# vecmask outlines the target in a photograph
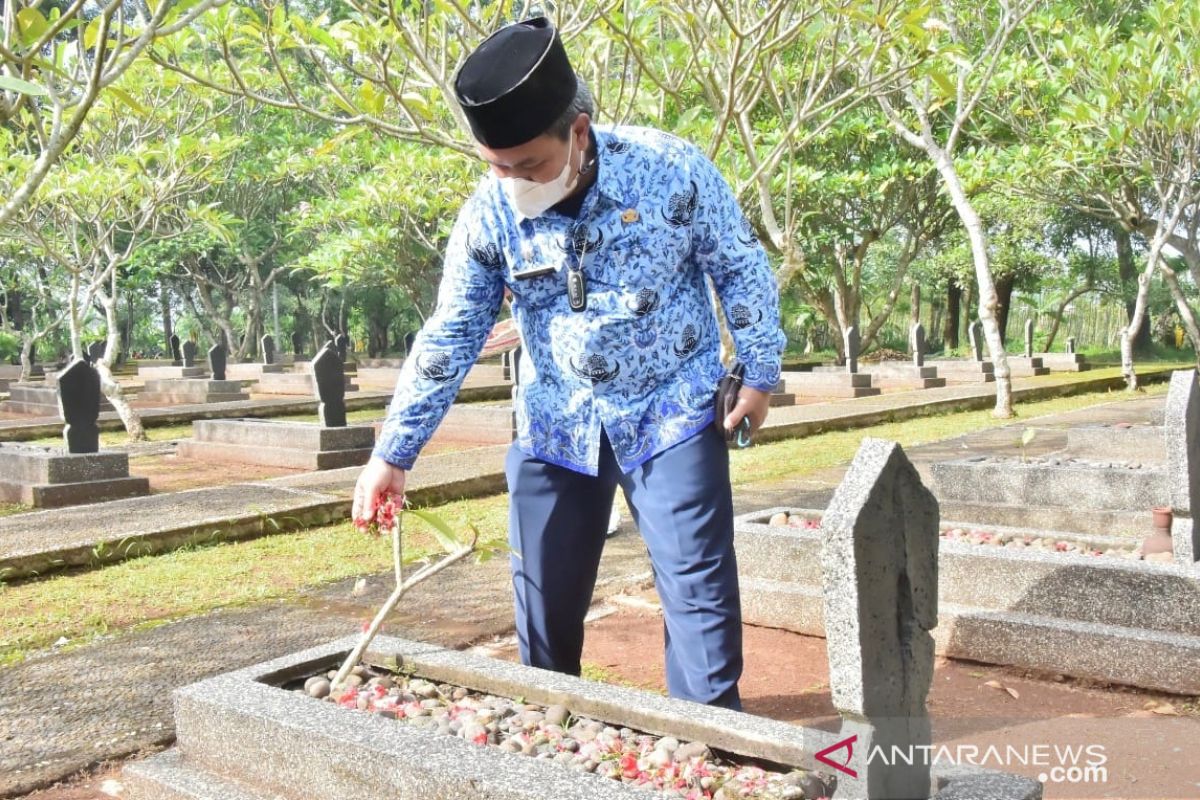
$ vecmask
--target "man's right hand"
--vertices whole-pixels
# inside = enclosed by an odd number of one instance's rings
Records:
[[[374,520],[377,508],[383,497],[389,494],[395,497],[398,502],[403,498],[406,478],[406,471],[373,455],[360,474],[354,492],[352,514],[352,519],[355,525],[368,525]]]

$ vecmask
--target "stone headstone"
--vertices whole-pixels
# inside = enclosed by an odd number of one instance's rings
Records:
[[[847,371],[851,374],[856,374],[858,371],[858,357],[861,344],[859,332],[857,326],[851,326],[845,331],[844,338],[844,345]]]
[[[968,333],[973,359],[978,362],[984,361],[983,343],[983,327],[981,322],[977,320],[969,325]]]
[[[338,334],[334,341],[337,352],[343,362],[345,362],[348,354],[350,343],[350,339],[347,334],[343,332]]]
[[[182,365],[186,368],[195,366],[195,361],[198,348],[195,342],[189,340],[182,345],[182,357],[183,355]]]
[[[1024,358],[1032,358],[1034,350],[1034,323],[1032,319],[1027,319],[1024,325]]]
[[[1076,350],[1076,341],[1075,337],[1068,337],[1066,344],[1066,353],[1071,354],[1075,354]]]
[[[274,337],[270,334],[266,334],[260,339],[261,344],[262,364],[271,364],[275,363],[275,357],[276,353]]]
[[[897,443],[866,438],[823,517],[821,561],[831,696],[834,706],[843,717],[842,736],[861,755],[878,746],[891,753],[893,745],[909,752],[931,743],[931,732],[925,703],[933,676],[934,642],[930,632],[937,625],[939,505]],[[910,766],[895,758],[889,766],[859,757],[856,779],[840,774],[837,796],[865,798],[925,798],[930,796],[930,766],[917,757]]]
[[[99,340],[92,343],[87,349],[87,356],[91,363],[95,364],[103,358],[106,350],[106,342],[103,340]]]
[[[74,359],[57,377],[57,388],[60,413],[65,425],[63,434],[68,452],[80,454],[99,452],[99,429],[97,424],[101,395],[99,374],[87,359]]]
[[[1164,432],[1167,457],[1168,478],[1173,515],[1172,534],[1176,558],[1186,563],[1193,563],[1200,554],[1200,541],[1197,537],[1198,530],[1193,527],[1193,508],[1200,506],[1200,391],[1195,370],[1173,371],[1169,388],[1164,417]]]
[[[208,352],[208,357],[211,374],[212,381],[222,381],[226,380],[227,353],[227,348],[222,342],[211,347]]]
[[[405,354],[407,355],[411,354],[417,333],[416,331],[411,331],[405,334],[404,339]]]
[[[325,427],[343,427],[347,426],[345,400],[345,374],[343,364],[336,347],[329,341],[313,359],[312,366],[317,397],[319,401],[318,413],[321,425]]]
[[[298,330],[291,333],[291,341],[294,355],[299,356],[303,351],[303,336]]]
[[[180,346],[180,339],[177,335],[173,334],[170,338],[170,343],[172,358],[172,366],[183,366],[183,358]]]
[[[924,325],[920,323],[916,323],[911,327],[910,334],[910,345],[912,353],[914,366],[920,367],[924,366],[924,360],[926,349],[926,342]]]

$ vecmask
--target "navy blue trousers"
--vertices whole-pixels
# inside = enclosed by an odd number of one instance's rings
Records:
[[[619,470],[606,437],[602,438],[599,474],[593,477],[528,456],[514,444],[508,452],[506,468],[510,497],[509,539],[519,650],[524,664],[576,675],[580,674],[585,616],[591,601],[615,490],[620,485],[649,552],[664,616],[666,677],[670,696],[740,709],[737,684],[743,667],[740,600],[733,542],[733,515],[727,447],[711,424],[689,439],[661,453],[626,475]]]

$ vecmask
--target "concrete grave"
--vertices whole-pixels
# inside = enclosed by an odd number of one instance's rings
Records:
[[[193,423],[193,438],[180,441],[176,447],[179,456],[209,461],[222,461],[309,470],[326,470],[365,464],[369,458],[375,442],[374,430],[369,426],[324,427],[318,424],[293,421],[246,419],[200,420]]]
[[[184,687],[175,696],[176,747],[126,767],[123,776],[127,800],[272,800],[283,797],[311,800],[389,800],[402,797],[447,800],[632,800],[662,796],[545,760],[469,743],[461,738],[314,699],[293,688],[307,677],[336,667],[357,641],[347,638]],[[382,636],[375,639],[365,661],[386,669],[400,668],[435,684],[451,684],[535,704],[564,706],[571,712],[620,727],[707,745],[730,757],[800,768],[826,775],[833,771],[814,755],[838,747],[838,734],[670,698],[639,689],[604,684],[426,644]],[[1041,785],[1030,779],[986,770],[938,767],[933,774],[934,799],[1040,800]],[[897,797],[883,794],[862,795],[842,773],[833,797]]]
[[[223,381],[227,379],[227,357],[228,353],[227,348],[224,343],[219,343],[214,345],[209,349],[208,354],[209,366],[213,381]]]
[[[932,631],[937,653],[951,657],[1045,671],[1089,679],[1191,695],[1200,692],[1200,577],[1194,568],[1111,556],[1096,556],[1082,550],[1059,552],[1053,547],[995,545],[941,537],[938,549],[938,626]],[[735,524],[744,621],[810,635],[826,636],[822,594],[821,551],[826,535],[823,509],[774,508],[739,516]],[[1110,546],[1120,539],[1076,536],[1057,532],[988,527],[989,532]],[[814,527],[768,524],[771,519],[782,514]],[[940,528],[970,530],[979,523],[941,520]]]
[[[944,377],[948,384],[966,384],[995,382],[994,365],[991,361],[957,359],[941,359],[928,361],[926,366],[933,366],[937,368],[939,376]]]
[[[857,746],[866,753],[878,746],[891,753],[895,747],[907,752],[931,744],[931,728],[925,705],[934,669],[934,643],[930,632],[938,625],[938,505],[897,443],[866,438],[826,510],[820,559],[832,704],[844,718],[840,736],[858,736]],[[874,798],[922,798],[930,795],[930,766],[917,761],[909,765],[867,762],[853,779],[841,777],[836,796]]]
[[[1161,463],[1166,459],[1164,426],[1147,424],[1094,424],[1068,428],[1066,452],[1075,456],[1094,459],[1119,459],[1123,461]]]
[[[844,332],[845,371],[850,374],[854,374],[858,372],[858,363],[861,347],[860,335],[857,326],[851,326]]]
[[[911,326],[910,333],[910,348],[913,366],[918,367],[923,367],[927,347],[925,330],[923,324],[918,322]]]
[[[191,368],[196,366],[196,358],[198,351],[198,347],[194,341],[189,340],[183,344],[182,348],[183,364],[184,369]]]
[[[1051,371],[1064,372],[1080,372],[1090,370],[1091,366],[1084,355],[1070,352],[1064,353],[1042,353],[1036,354],[1036,358],[1040,359],[1042,365]]]
[[[276,358],[275,341],[271,334],[265,334],[260,340],[262,364],[267,365],[275,364]]]
[[[237,380],[217,380],[205,378],[178,378],[161,380],[147,380],[138,396],[139,404],[167,406],[241,401],[250,399],[250,395],[243,390],[242,383]]]
[[[1014,378],[1046,375],[1050,373],[1050,369],[1044,365],[1041,357],[1021,357],[1008,355],[1007,360],[1010,370],[1010,375]]]
[[[9,387],[9,400],[0,403],[0,411],[10,413],[36,416],[59,417],[57,385],[52,372],[45,381],[12,383]],[[100,412],[109,412],[114,410],[107,398],[100,396]]]
[[[842,367],[833,367],[828,371],[795,372],[791,371],[781,373],[782,392],[798,397],[850,398],[872,396],[880,394],[881,390],[873,385],[872,376],[866,373],[849,373]]]
[[[983,327],[981,321],[975,320],[970,325],[968,329],[968,334],[973,360],[977,362],[984,362],[984,342]]]
[[[1200,557],[1200,530],[1194,526],[1194,512],[1200,505],[1200,389],[1195,369],[1173,372],[1168,392],[1164,421],[1170,503],[1173,513],[1172,536],[1175,559],[1181,564],[1192,568]]]
[[[143,477],[129,477],[128,454],[121,452],[97,452],[71,453],[59,448],[0,442],[0,500],[40,508],[47,508],[105,501],[119,498],[145,495],[149,493],[149,480]]]
[[[946,379],[938,376],[938,367],[931,365],[916,366],[908,361],[883,361],[860,364],[861,374],[868,374],[871,379],[871,385],[880,389],[915,389],[936,388],[946,386]],[[813,373],[824,373],[829,367],[814,367]]]
[[[274,394],[319,396],[317,379],[315,373],[317,362],[323,352],[330,351],[339,361],[343,392],[359,391],[359,385],[354,382],[350,374],[356,365],[341,362],[334,342],[329,341],[311,361],[301,362],[296,365],[298,371],[294,373],[263,373],[255,387],[256,392],[264,394]]]
[[[429,441],[431,445],[447,444],[477,446],[499,444],[509,444],[516,437],[516,416],[511,403],[481,403],[457,404],[452,405]],[[384,423],[380,421],[373,424],[377,437]]]

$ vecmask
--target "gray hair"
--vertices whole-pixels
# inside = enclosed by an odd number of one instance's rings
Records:
[[[593,95],[583,78],[578,78],[575,96],[569,105],[547,130],[546,134],[564,141],[568,138],[572,126],[581,114],[586,114],[593,118],[595,113]]]

